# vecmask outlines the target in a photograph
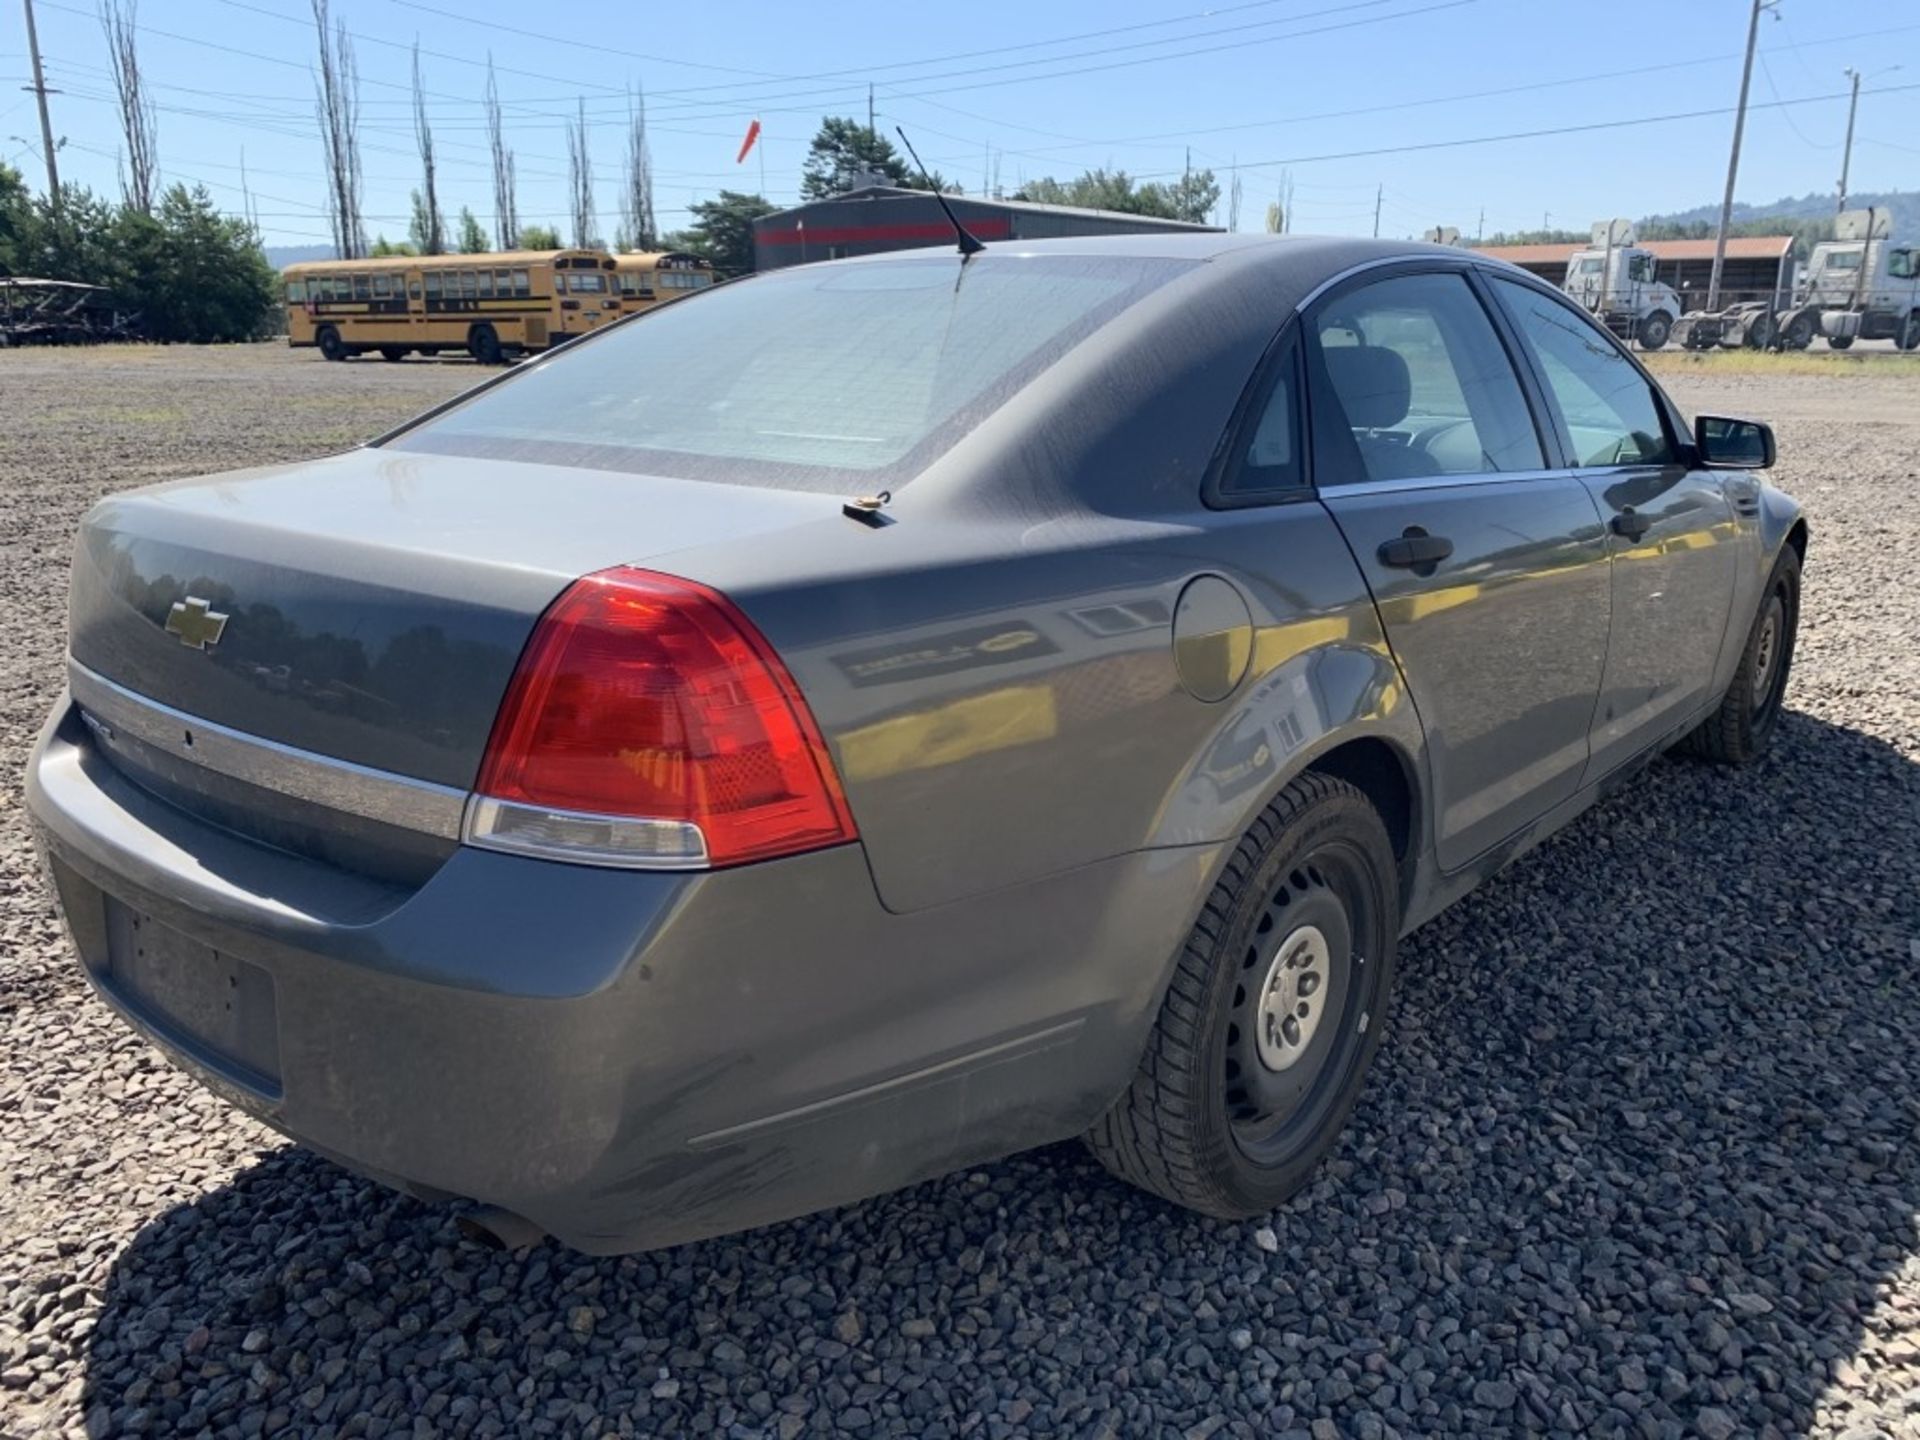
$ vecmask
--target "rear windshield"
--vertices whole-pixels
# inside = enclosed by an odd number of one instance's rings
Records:
[[[563,464],[796,489],[897,486],[912,478],[1069,347],[1193,263],[1159,258],[987,255],[961,266],[957,257],[923,257],[777,271],[657,309],[564,351],[389,441],[394,449]]]

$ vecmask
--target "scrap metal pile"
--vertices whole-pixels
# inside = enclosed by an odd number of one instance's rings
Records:
[[[65,280],[0,275],[0,346],[38,344],[80,344],[139,338],[139,316],[121,310],[106,287]]]

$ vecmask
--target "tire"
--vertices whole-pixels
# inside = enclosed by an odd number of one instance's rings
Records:
[[[389,362],[400,362],[408,352],[404,347],[396,346],[382,346],[379,351],[383,359]]]
[[[1782,343],[1786,349],[1801,351],[1809,348],[1815,336],[1815,323],[1810,315],[1804,313],[1794,316],[1782,333]]]
[[[1920,348],[1920,311],[1916,311],[1908,315],[1896,342],[1899,350],[1910,352]]]
[[[1641,319],[1637,328],[1637,338],[1642,350],[1657,351],[1666,344],[1671,333],[1673,320],[1665,311],[1657,311]]]
[[[1844,351],[1850,348],[1854,342],[1854,338],[1849,336],[1834,336],[1827,339],[1828,346],[1835,351]]]
[[[1681,742],[1680,751],[1720,764],[1745,765],[1765,752],[1777,725],[1793,657],[1799,611],[1801,566],[1798,551],[1787,543],[1775,563],[1750,630],[1740,662],[1728,690],[1716,711]]]
[[[1775,349],[1779,340],[1776,324],[1772,315],[1763,312],[1758,314],[1747,328],[1745,343],[1747,348],[1765,351]]]
[[[1399,923],[1397,873],[1387,830],[1364,794],[1343,780],[1309,771],[1283,790],[1240,841],[1187,938],[1130,1086],[1084,1137],[1095,1156],[1118,1177],[1184,1207],[1228,1220],[1268,1213],[1303,1186],[1339,1135],[1381,1038]]]
[[[337,328],[331,325],[321,327],[316,333],[316,345],[325,359],[334,362],[343,361],[348,355],[348,349],[342,340]]]
[[[468,350],[474,359],[483,365],[496,365],[502,363],[502,351],[498,337],[493,327],[487,324],[481,324],[473,327],[469,335]]]

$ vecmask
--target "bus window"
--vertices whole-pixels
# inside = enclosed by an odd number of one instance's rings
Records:
[[[300,304],[306,301],[306,285],[304,281],[294,280],[287,283],[286,288],[286,300],[292,304]]]
[[[606,290],[605,278],[599,273],[577,273],[571,276],[569,287],[573,294],[599,294]]]
[[[441,279],[439,271],[427,271],[423,276],[426,297],[430,303],[437,301],[441,293]]]
[[[409,283],[408,288],[408,296],[410,300],[420,300],[422,293],[420,281],[414,280]]]
[[[379,274],[372,277],[372,296],[377,299],[391,298],[392,289],[390,276],[383,274]]]
[[[495,295],[504,299],[512,294],[512,286],[511,273],[507,270],[501,269],[494,272]]]
[[[351,277],[352,295],[355,300],[362,301],[371,300],[371,277],[364,274],[357,274]]]
[[[517,269],[512,272],[512,284],[513,294],[517,297],[527,297],[531,295],[530,272],[523,269]]]
[[[493,273],[487,270],[482,270],[474,273],[478,297],[484,299],[492,299],[494,294]]]
[[[471,270],[460,272],[460,287],[463,298],[475,298],[477,294],[477,274]]]

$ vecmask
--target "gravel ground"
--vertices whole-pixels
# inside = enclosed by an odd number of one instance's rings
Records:
[[[84,504],[114,486],[317,452],[367,434],[475,378],[459,365],[336,365],[267,349],[0,353],[7,441],[0,460],[0,1195],[0,1434],[422,1435],[1397,1436],[1498,1433],[1920,1437],[1920,763],[1920,595],[1909,569],[1920,542],[1920,382],[1880,377],[1679,377],[1681,401],[1778,418],[1784,484],[1810,505],[1815,537],[1791,708],[1770,759],[1744,775],[1671,761],[1411,939],[1383,1052],[1346,1138],[1318,1183],[1265,1224],[1227,1225],[1174,1212],[1110,1180],[1075,1146],[1058,1146],[813,1219],[649,1256],[595,1261],[548,1246],[505,1255],[464,1243],[447,1215],[367,1185],[236,1117],[114,1023],[77,978],[30,854],[17,777],[59,678],[58,614],[70,533]]]

